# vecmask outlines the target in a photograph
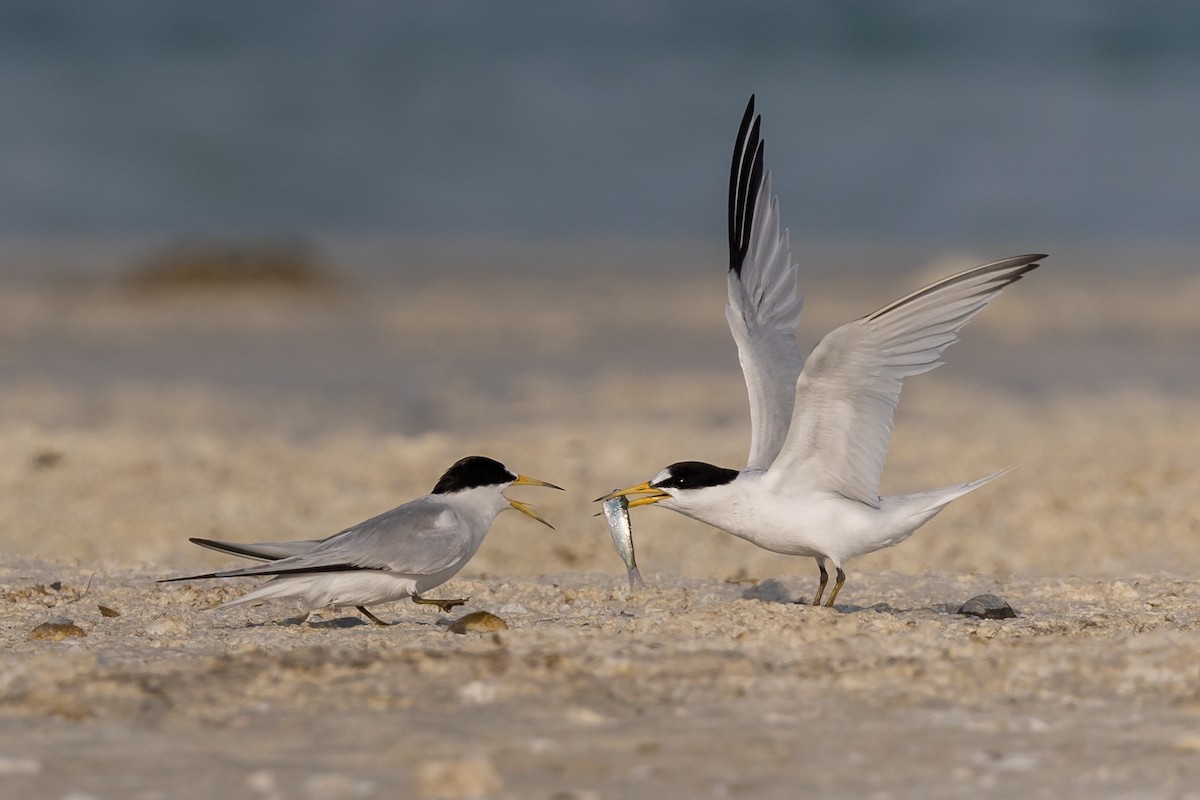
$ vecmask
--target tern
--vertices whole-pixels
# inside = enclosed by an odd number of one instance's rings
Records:
[[[507,498],[503,493],[510,486],[530,485],[562,489],[556,485],[513,472],[492,458],[468,455],[445,471],[430,493],[323,539],[245,544],[190,538],[193,543],[218,551],[267,562],[261,565],[164,580],[159,582],[254,576],[272,576],[265,585],[220,607],[225,608],[270,599],[299,598],[308,614],[315,609],[353,606],[375,624],[386,624],[366,607],[410,597],[415,603],[437,605],[443,612],[465,603],[465,599],[440,600],[423,598],[421,594],[450,580],[475,555],[495,518],[504,511],[514,509],[552,528],[528,504]]]
[[[803,299],[797,292],[798,265],[792,262],[787,229],[780,230],[778,200],[771,192],[771,174],[764,171],[763,141],[752,95],[738,131],[730,175],[728,217],[729,262],[727,320],[736,343],[749,397],[752,434],[748,462],[741,471],[696,461],[672,463],[648,481],[598,498],[629,497],[629,508],[656,504],[732,534],[773,552],[816,558],[821,580],[812,605],[819,605],[829,580],[827,561],[836,569],[836,582],[826,604],[831,608],[846,579],[843,565],[850,559],[902,542],[954,500],[1007,473],[1010,467],[973,481],[908,495],[880,496],[879,487],[903,380],[939,367],[943,352],[957,340],[958,331],[1004,289],[1038,266],[1043,254],[1023,255],[965,270],[929,285],[827,334],[804,359],[795,336]]]

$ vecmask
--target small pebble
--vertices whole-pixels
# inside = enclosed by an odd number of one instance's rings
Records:
[[[1200,752],[1200,732],[1183,735],[1174,741],[1173,746],[1175,750],[1186,752]]]
[[[151,621],[145,628],[146,633],[155,636],[180,636],[188,633],[188,626],[181,620],[175,617],[168,615],[163,615]]]
[[[64,455],[62,452],[51,449],[43,449],[32,456],[30,460],[31,466],[37,469],[43,470],[53,468],[60,465],[63,461]]]
[[[509,629],[509,625],[502,619],[486,611],[477,611],[466,615],[454,621],[449,627],[450,631],[457,634],[465,634],[469,632],[491,632]]]
[[[565,719],[574,724],[586,727],[598,727],[606,724],[611,720],[603,715],[589,708],[578,706],[573,706],[566,709],[563,715]]]
[[[110,618],[120,617],[120,613],[111,608],[104,605],[98,605],[99,612],[103,617]]]
[[[245,781],[247,788],[258,794],[267,795],[275,794],[277,790],[277,784],[275,774],[271,770],[261,769],[247,775]]]
[[[374,782],[356,779],[347,775],[325,773],[311,776],[304,784],[304,795],[312,800],[355,800],[374,797],[376,793]]]
[[[416,782],[417,796],[425,800],[461,800],[467,798],[484,798],[498,795],[504,786],[500,775],[490,760],[484,756],[453,761],[427,761],[419,769]]]
[[[983,594],[971,598],[959,608],[957,614],[972,616],[984,619],[1006,619],[1018,617],[1017,612],[1005,601],[1000,597],[990,594]]]
[[[474,705],[484,705],[489,704],[495,701],[497,693],[496,687],[490,684],[486,684],[481,681],[471,681],[463,686],[459,691],[460,696],[464,702]]]
[[[15,775],[35,775],[41,772],[42,766],[37,759],[25,756],[8,756],[0,755],[0,776]]]
[[[49,621],[38,625],[29,633],[27,639],[32,640],[59,641],[64,639],[85,637],[87,633],[79,627],[71,620],[64,617],[57,617]]]

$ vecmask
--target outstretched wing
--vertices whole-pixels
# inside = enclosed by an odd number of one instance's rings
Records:
[[[942,354],[957,338],[958,331],[1004,288],[1038,266],[1044,255],[1024,255],[963,271],[913,293],[865,317],[835,329],[814,348],[796,384],[795,411],[786,442],[768,474],[781,488],[801,478],[806,485],[817,486],[877,507],[879,484],[903,379],[939,367]]]
[[[795,382],[804,363],[796,345],[796,330],[803,302],[797,291],[798,266],[791,261],[788,232],[779,228],[778,200],[771,195],[771,178],[763,169],[763,143],[760,137],[761,118],[754,115],[754,96],[750,97],[739,131],[730,172],[728,233],[730,257],[726,316],[737,346],[748,393],[751,418],[751,441],[747,469],[765,469],[772,463],[784,442],[792,416]]]
[[[379,570],[412,575],[434,574],[452,566],[468,555],[475,544],[467,527],[453,510],[433,497],[422,497],[318,542],[306,552],[254,566],[171,579],[167,581],[250,576],[289,575],[361,569]]]

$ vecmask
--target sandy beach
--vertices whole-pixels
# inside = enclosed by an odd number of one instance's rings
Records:
[[[0,587],[6,655],[0,673],[0,795],[33,798],[415,798],[1200,797],[1200,447],[1200,279],[1178,272],[1151,279],[1112,268],[1080,281],[1082,266],[1066,252],[1006,293],[969,326],[941,369],[906,384],[883,484],[888,493],[932,488],[1020,464],[1004,479],[960,500],[903,545],[852,561],[837,609],[807,606],[817,580],[813,560],[782,557],[657,508],[633,513],[639,561],[650,585],[632,594],[592,498],[686,457],[736,467],[745,461],[748,425],[744,387],[725,320],[722,272],[682,262],[642,277],[625,264],[619,280],[543,269],[424,272],[420,281],[269,287],[144,288],[117,280],[14,284],[0,295]],[[427,491],[449,463],[477,452],[568,490],[512,489],[557,526],[552,532],[515,513],[501,516],[472,564],[435,595],[472,598],[449,614],[403,602],[375,610],[396,625],[380,628],[342,611],[300,626],[287,604],[214,611],[254,581],[159,585],[154,580],[234,563],[186,542],[189,536],[248,541],[321,537]],[[892,275],[824,272],[805,284],[804,344],[957,266],[947,259]],[[999,594],[1020,613],[1014,620],[979,620],[954,613],[970,596]],[[508,629],[455,635],[449,621],[482,609],[503,618]],[[611,275],[601,251],[593,275]],[[57,633],[30,635],[56,619]]]

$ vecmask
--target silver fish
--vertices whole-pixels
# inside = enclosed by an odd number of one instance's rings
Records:
[[[604,515],[609,526],[611,536],[617,551],[626,565],[631,590],[638,586],[646,585],[636,564],[630,517],[628,512],[629,502],[625,496],[618,496],[604,501],[602,505]]]

